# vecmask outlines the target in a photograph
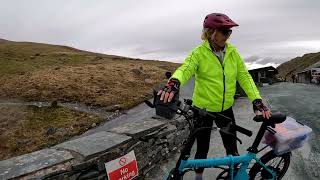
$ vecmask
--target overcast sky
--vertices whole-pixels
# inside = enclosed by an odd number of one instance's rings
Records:
[[[230,42],[235,45],[246,62],[249,68],[253,68],[270,65],[277,65],[290,59],[307,53],[320,51],[320,0],[219,0],[137,0],[77,0],[0,0],[0,38],[17,41],[28,41],[66,45],[85,50],[132,57],[182,62],[189,52],[201,42],[200,38],[203,19],[207,14],[214,12],[223,12],[240,25],[234,29]]]

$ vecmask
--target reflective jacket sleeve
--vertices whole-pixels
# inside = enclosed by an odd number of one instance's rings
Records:
[[[251,76],[246,67],[244,62],[238,53],[237,54],[238,58],[237,59],[237,80],[239,83],[242,89],[244,90],[248,97],[250,101],[251,102],[256,99],[262,99],[258,90]]]
[[[179,80],[182,86],[187,83],[189,79],[194,75],[198,68],[198,59],[196,53],[197,52],[192,51],[188,56],[183,63],[174,73],[171,77]]]

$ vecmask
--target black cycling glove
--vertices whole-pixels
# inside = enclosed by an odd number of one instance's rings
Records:
[[[171,93],[171,92],[176,93],[178,90],[179,92],[180,84],[180,83],[178,79],[170,79],[162,90],[166,92]]]
[[[267,111],[270,109],[264,105],[261,99],[257,99],[252,102],[253,104],[253,108],[254,112],[258,111],[262,112],[263,111]]]

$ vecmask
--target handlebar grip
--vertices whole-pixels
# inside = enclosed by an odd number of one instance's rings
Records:
[[[237,125],[235,125],[236,131],[237,131],[248,136],[249,137],[251,137],[253,133],[251,133],[253,132],[249,130]]]

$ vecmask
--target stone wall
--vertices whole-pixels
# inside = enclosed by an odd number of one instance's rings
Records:
[[[139,179],[142,179],[157,164],[168,157],[169,153],[176,150],[182,143],[189,133],[185,121],[181,118],[171,120],[155,118],[146,119],[142,121],[127,123],[109,130],[99,132],[83,137],[62,143],[48,149],[44,149],[39,151],[5,160],[0,162],[0,179],[67,179],[79,179],[77,180],[87,179],[91,180],[96,179],[107,179],[104,163],[117,158],[133,150],[134,150],[138,163],[139,173]]]

